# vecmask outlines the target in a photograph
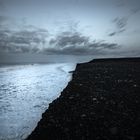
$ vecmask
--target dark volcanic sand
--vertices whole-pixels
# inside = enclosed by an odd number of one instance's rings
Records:
[[[109,140],[113,139],[116,140],[131,140],[140,139],[140,59],[138,58],[136,59],[109,59],[95,60],[91,62],[82,64],[78,64],[74,73],[73,74],[73,79],[64,90],[61,94],[61,96],[50,104],[49,108],[42,116],[42,118],[37,127],[27,139],[28,140],[100,140],[98,139]]]

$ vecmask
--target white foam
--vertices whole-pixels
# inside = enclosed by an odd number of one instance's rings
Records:
[[[71,78],[71,74],[68,72],[74,70],[76,65],[71,63],[62,63],[60,64],[37,65],[17,66],[13,66],[2,68],[0,68],[0,104],[0,139],[9,140],[20,140],[26,138],[28,134],[30,134],[32,130],[36,127],[37,123],[41,118],[42,113],[46,110],[49,104],[50,103],[59,96],[61,92],[67,85]]]

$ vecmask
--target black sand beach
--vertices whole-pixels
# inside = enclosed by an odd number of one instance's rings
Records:
[[[49,108],[44,114],[43,112],[42,118],[35,129],[32,133],[26,140],[100,140],[98,139],[107,140],[131,140],[140,139],[140,58],[130,58],[128,59],[106,59],[94,60],[88,63],[80,64],[77,65],[76,69],[73,73],[73,79],[64,90],[61,94],[61,96],[50,104]]]

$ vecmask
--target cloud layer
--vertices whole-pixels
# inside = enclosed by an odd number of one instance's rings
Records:
[[[35,52],[39,52],[41,48],[45,43],[46,42],[46,38],[48,35],[48,31],[44,29],[38,28],[32,26],[28,26],[25,28],[21,30],[12,30],[10,27],[10,29],[6,26],[6,22],[8,21],[7,17],[2,17],[1,15],[0,20],[0,51],[3,52],[21,53],[29,52],[33,53]]]
[[[117,35],[126,31],[127,30],[127,26],[129,22],[129,21],[132,17],[133,16],[139,13],[137,12],[140,12],[140,1],[138,0],[116,0],[116,6],[118,7],[118,11],[122,10],[123,8],[123,12],[122,15],[117,17],[112,20],[112,22],[115,26],[115,27],[114,31],[113,31],[108,34],[108,36],[112,36]],[[124,12],[127,8],[127,14],[124,15],[125,12]]]
[[[127,24],[128,20],[128,17],[118,17],[113,20],[114,25],[115,23],[116,31],[110,33],[109,36],[113,36],[120,33],[124,32],[126,29]]]
[[[40,1],[28,0],[23,1],[15,0],[0,0],[0,52],[17,53],[23,53],[46,54],[69,54],[80,55],[99,54],[114,53],[119,50],[122,51],[123,48],[127,51],[128,47],[133,47],[131,46],[139,47],[139,39],[140,34],[139,32],[135,33],[134,31],[138,31],[140,22],[139,18],[140,0],[108,0],[104,1],[100,0],[74,0],[70,1],[62,0],[58,1],[54,0],[38,0]],[[121,49],[120,46],[120,45],[124,46]]]
[[[92,40],[88,37],[83,35],[79,32],[75,30],[71,31],[62,32],[52,38],[49,37],[49,34],[47,30],[34,27],[30,27],[23,30],[14,31],[7,29],[1,28],[0,31],[0,52],[20,53],[33,53],[52,54],[66,54],[79,55],[86,54],[84,55],[95,54],[101,54],[106,52],[109,50],[115,49],[119,46],[118,45],[114,43],[108,43],[104,41],[100,41]],[[5,19],[3,18],[3,20],[7,20]]]
[[[54,53],[63,54],[100,54],[104,53],[109,50],[115,49],[119,47],[118,44],[112,43],[106,43],[105,41],[101,41],[91,40],[89,37],[85,36],[84,36],[78,32],[63,32],[61,33],[53,39],[50,40],[49,44],[54,47],[48,48],[47,47],[46,52],[51,53],[56,52]]]

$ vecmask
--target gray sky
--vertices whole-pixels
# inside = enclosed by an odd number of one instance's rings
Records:
[[[140,0],[74,0],[0,0],[0,53],[13,53],[18,54],[22,53],[39,54],[59,54],[82,55],[100,55],[109,54],[120,55],[126,54],[132,56],[138,56],[140,53],[140,11]]]

